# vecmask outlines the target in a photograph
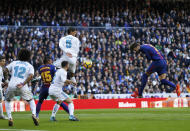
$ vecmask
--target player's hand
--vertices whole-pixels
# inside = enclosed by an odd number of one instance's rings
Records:
[[[66,53],[67,56],[71,58],[72,58],[72,54],[70,53]]]
[[[78,84],[75,82],[70,83],[75,86]]]
[[[24,86],[21,82],[21,84],[17,84],[16,88],[17,87],[18,88],[22,88]]]

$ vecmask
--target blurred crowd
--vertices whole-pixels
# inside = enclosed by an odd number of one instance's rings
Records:
[[[123,27],[169,27],[167,26],[174,27],[178,26],[185,27],[190,26],[190,7],[189,9],[190,1],[180,2],[172,2],[162,1],[162,2],[150,0],[150,3],[146,2],[147,0],[84,0],[53,0],[55,1],[47,0],[0,0],[0,25],[33,26],[81,26],[85,27],[92,26],[97,26],[116,27],[114,26]]]
[[[76,79],[78,83],[77,88],[65,87],[65,90],[70,94],[78,95],[91,94],[121,94],[132,93],[135,87],[140,85],[141,76],[151,62],[144,57],[140,57],[141,54],[135,54],[129,50],[129,46],[136,41],[142,44],[152,44],[164,54],[168,62],[168,72],[167,79],[176,83],[180,83],[182,92],[187,92],[187,87],[190,83],[190,12],[186,3],[167,3],[163,4],[157,3],[152,3],[152,7],[148,7],[145,2],[135,5],[136,3],[132,2],[122,1],[116,4],[113,0],[110,2],[104,0],[99,1],[95,4],[93,0],[80,0],[64,1],[55,0],[54,2],[45,0],[23,1],[26,4],[19,4],[20,0],[17,5],[9,4],[5,3],[0,5],[0,24],[5,25],[17,25],[14,27],[0,27],[0,54],[5,55],[8,62],[16,59],[19,49],[23,47],[30,49],[32,53],[31,63],[36,70],[35,77],[39,76],[37,69],[42,63],[42,59],[47,55],[51,56],[54,61],[61,56],[63,52],[58,48],[59,39],[63,36],[67,35],[66,31],[67,27],[59,27],[64,25],[69,26],[76,26],[78,31],[77,36],[80,40],[81,44],[76,73]],[[155,73],[150,76],[144,93],[153,93],[168,92],[167,87],[159,86],[159,82],[158,75]],[[35,95],[38,94],[40,89],[40,82],[37,81],[29,84]],[[93,62],[93,67],[90,69],[85,69],[81,63],[86,59],[91,59]],[[41,27],[23,27],[18,25],[41,25]],[[103,26],[100,28],[85,28],[80,26]],[[175,52],[176,58],[170,56],[170,51]],[[58,26],[56,27],[42,27],[47,25],[50,26]],[[125,28],[127,27],[137,27],[135,28]],[[116,26],[123,26],[122,28]],[[34,4],[36,4],[34,9]]]

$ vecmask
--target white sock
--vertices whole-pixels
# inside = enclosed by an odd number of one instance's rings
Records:
[[[11,108],[11,102],[7,101],[5,101],[5,106],[8,118],[11,119],[12,119]]]
[[[59,104],[55,104],[52,111],[52,117],[55,117],[56,114],[59,109],[60,105]]]
[[[68,106],[69,111],[69,115],[74,115],[74,104],[73,103],[69,103]]]
[[[32,114],[36,116],[36,105],[34,101],[34,99],[33,99],[29,101],[31,112],[32,110]]]
[[[3,106],[1,101],[0,106],[0,116],[3,116]]]

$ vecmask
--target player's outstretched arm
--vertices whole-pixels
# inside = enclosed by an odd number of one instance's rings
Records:
[[[66,80],[65,82],[65,86],[70,84],[75,85],[76,85],[76,83],[70,80]]]
[[[30,81],[32,80],[33,76],[33,74],[30,74],[24,82],[17,85],[17,88],[21,88]]]
[[[4,80],[5,81],[2,85],[3,88],[8,86],[8,80],[9,70],[7,68],[3,68],[3,72]]]

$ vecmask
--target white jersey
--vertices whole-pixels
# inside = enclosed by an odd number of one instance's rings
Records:
[[[11,87],[15,87],[16,89],[16,85],[22,83],[27,79],[30,74],[34,75],[34,70],[33,66],[29,63],[24,61],[21,61],[17,60],[19,61],[14,61],[10,63],[10,64],[6,66],[9,71],[11,74],[11,78],[8,86]],[[27,83],[25,86],[27,87]]]
[[[60,70],[59,68],[55,74],[53,81],[51,84],[49,91],[50,90],[58,89],[62,90],[62,86],[63,87],[65,82],[67,78],[67,71],[65,69],[61,68]]]
[[[80,46],[80,42],[78,38],[71,35],[66,35],[68,36],[62,37],[59,41],[59,46],[62,50],[63,51],[63,55],[65,55],[66,53],[70,53],[73,55],[71,56],[77,58],[79,51]]]
[[[2,89],[2,85],[3,73],[3,69],[0,65],[0,91]]]

